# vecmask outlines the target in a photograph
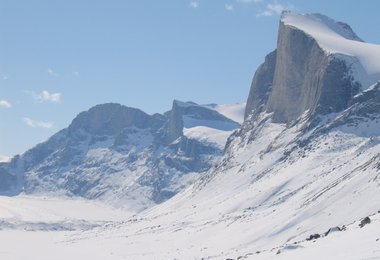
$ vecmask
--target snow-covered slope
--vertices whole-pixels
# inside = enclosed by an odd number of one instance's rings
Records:
[[[63,252],[61,259],[73,257],[80,252],[83,257],[98,259],[203,259],[237,259],[242,256],[251,259],[288,259],[292,257],[316,259],[320,256],[330,256],[334,259],[346,259],[353,256],[380,258],[380,252],[376,250],[378,234],[378,218],[370,216],[380,209],[378,196],[380,170],[379,161],[380,148],[379,117],[375,115],[373,119],[351,114],[360,107],[342,114],[324,118],[325,122],[311,131],[305,132],[305,118],[292,128],[271,122],[268,116],[255,123],[256,127],[243,136],[235,138],[222,161],[199,182],[166,202],[130,218],[121,223],[113,223],[84,232],[58,235],[37,233],[40,239],[30,251],[46,260],[53,252],[43,249],[47,244]],[[334,233],[313,243],[305,240],[315,234],[323,234],[331,228],[347,226],[347,231]],[[29,235],[7,231],[0,236],[14,241],[17,237],[24,241]],[[361,229],[357,228],[357,222],[369,215],[374,222]],[[7,248],[8,252],[22,259],[23,253]],[[335,244],[337,250],[322,251]],[[360,242],[355,241],[361,237],[366,240]]]
[[[186,257],[217,259],[235,258],[259,251],[270,251],[270,256],[274,256],[278,250],[271,251],[274,248],[304,240],[312,234],[325,232],[332,227],[346,225],[378,211],[380,207],[380,200],[377,199],[379,186],[380,120],[378,116],[372,120],[363,117],[348,124],[338,125],[343,115],[335,115],[326,126],[322,125],[311,132],[303,133],[304,121],[290,129],[283,125],[274,124],[267,118],[262,118],[254,130],[250,131],[243,137],[236,138],[230,146],[226,156],[203,180],[181,194],[141,215],[141,219],[118,227],[115,236],[105,235],[108,240],[122,234],[128,234],[128,239],[124,239],[130,253],[123,253],[127,257],[164,259],[168,258],[189,259]],[[149,245],[150,250],[142,250],[145,245]],[[142,230],[151,230],[148,234]],[[371,133],[364,136],[362,133]]]
[[[28,196],[21,195],[14,197],[0,197],[0,229],[5,230],[13,229],[34,231],[39,230],[43,231],[78,230],[89,229],[106,224],[104,223],[121,221],[126,218],[132,216],[131,212],[111,207],[99,202],[92,202],[84,199],[62,198]]]
[[[183,132],[186,137],[197,140],[204,143],[210,143],[217,146],[221,149],[224,149],[227,140],[230,135],[235,131],[237,127],[237,123],[241,124],[244,120],[245,103],[237,103],[235,104],[219,105],[215,104],[201,105],[201,106],[215,111],[229,119],[233,120],[233,122],[207,121],[206,123],[202,123],[202,122],[193,117],[185,116],[184,119],[184,128]],[[189,103],[186,104],[189,106]]]

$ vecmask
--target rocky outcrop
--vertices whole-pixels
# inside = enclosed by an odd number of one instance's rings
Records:
[[[276,55],[277,51],[275,50],[267,55],[263,64],[261,64],[255,73],[251,86],[249,95],[247,101],[244,118],[246,119],[250,114],[254,113],[258,113],[262,112],[267,102],[270,93],[271,93],[273,82],[276,65]]]
[[[183,125],[182,112],[181,114],[180,108],[177,101],[175,99],[172,106],[172,110],[167,113],[169,118],[164,129],[164,139],[166,144],[170,144],[171,143],[178,138],[183,135]]]

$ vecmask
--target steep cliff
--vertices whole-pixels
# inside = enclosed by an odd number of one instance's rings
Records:
[[[265,62],[258,69],[253,80],[245,114],[246,118],[254,110],[264,110],[269,113],[273,113],[273,121],[283,123],[289,123],[299,117],[306,112],[310,115],[337,112],[344,110],[355,95],[380,79],[380,67],[374,58],[380,53],[380,47],[365,43],[357,36],[347,24],[335,21],[325,16],[318,14],[312,14],[304,15],[286,12],[282,16],[279,27],[277,49],[266,57]]]

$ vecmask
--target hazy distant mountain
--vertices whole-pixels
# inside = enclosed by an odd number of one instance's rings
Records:
[[[222,153],[227,137],[240,125],[212,109],[189,102],[174,101],[172,109],[163,115],[159,114],[149,115],[140,110],[116,104],[99,105],[79,114],[72,122],[69,127],[57,133],[46,142],[38,145],[24,154],[16,157],[10,163],[0,165],[1,189],[4,194],[17,194],[21,192],[28,194],[47,194],[77,196],[93,199],[97,198],[138,211],[166,200],[195,180],[199,174],[208,170]]]

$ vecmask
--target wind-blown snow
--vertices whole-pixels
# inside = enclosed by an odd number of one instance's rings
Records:
[[[9,162],[11,159],[11,157],[0,155],[0,163],[5,162]]]
[[[369,83],[366,83],[368,88],[368,84],[372,84],[376,81],[380,79],[380,45],[372,44],[354,40],[352,36],[348,30],[342,27],[342,25],[323,15],[317,14],[299,14],[288,12],[283,14],[281,21],[286,25],[289,25],[299,29],[312,36],[325,51],[331,54],[341,54],[357,58],[367,74],[373,81]]]
[[[206,105],[204,106],[210,108],[227,117],[238,123],[242,124],[244,120],[244,115],[246,103],[244,101],[243,103],[229,104],[215,105],[217,104]]]
[[[231,121],[230,122],[226,121],[214,120],[202,120],[195,118],[191,116],[185,115],[183,118],[184,127],[187,128],[192,128],[198,126],[203,126],[212,129],[217,129],[223,131],[229,131],[237,129],[237,127],[240,125],[236,123]]]
[[[225,131],[203,126],[195,126],[197,127],[188,128],[184,128],[183,132],[185,136],[191,139],[195,139],[199,141],[204,142],[212,143],[218,146],[218,148],[223,149],[226,143],[227,138],[231,135],[233,131]]]

